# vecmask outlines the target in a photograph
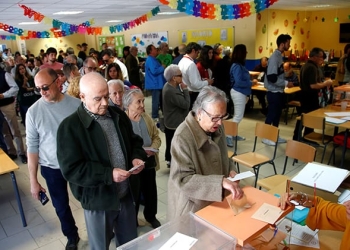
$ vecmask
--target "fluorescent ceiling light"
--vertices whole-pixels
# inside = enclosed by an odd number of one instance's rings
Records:
[[[105,22],[109,23],[116,23],[123,22],[123,20],[110,20]]]
[[[181,13],[179,12],[162,12],[158,13],[158,15],[173,15]]]
[[[315,5],[310,7],[317,8],[323,8],[332,6],[330,5],[326,5],[328,4],[324,5]]]
[[[83,11],[60,11],[58,12],[52,14],[54,15],[73,15],[83,13]]]
[[[39,24],[39,22],[22,22],[18,23],[18,25],[32,25]]]

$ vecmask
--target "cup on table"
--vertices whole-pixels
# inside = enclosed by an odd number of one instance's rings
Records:
[[[342,101],[341,104],[341,110],[346,110],[348,102],[346,101]]]

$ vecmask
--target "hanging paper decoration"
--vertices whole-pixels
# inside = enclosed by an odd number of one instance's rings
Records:
[[[192,16],[199,17],[206,19],[226,20],[230,20],[247,17],[254,13],[258,13],[266,9],[279,0],[256,0],[249,2],[237,4],[229,5],[222,4],[222,5],[204,2],[197,0],[159,0],[160,3],[174,9]]]
[[[110,32],[111,33],[121,32],[135,27],[140,25],[146,22],[151,18],[157,15],[160,11],[159,7],[156,7],[147,13],[135,19],[125,23],[112,26],[100,27],[94,27],[90,26],[94,23],[94,18],[87,21],[78,25],[71,24],[54,19],[51,19],[39,13],[24,5],[19,5],[24,11],[24,15],[30,18],[35,18],[37,22],[42,22],[42,21],[46,24],[52,24],[52,28],[47,31],[37,31],[25,30],[11,26],[7,24],[0,22],[0,29],[19,36],[23,40],[34,38],[55,38],[67,36],[74,34],[101,35],[103,31],[106,33]],[[211,11],[212,15],[210,16],[213,17],[214,10],[212,5],[207,5],[207,9]],[[171,0],[172,6],[175,6],[176,0]]]
[[[16,36],[10,35],[1,35],[0,38],[2,40],[16,40]]]

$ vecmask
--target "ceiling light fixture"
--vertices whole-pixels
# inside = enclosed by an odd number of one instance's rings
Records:
[[[60,11],[58,12],[52,14],[54,15],[73,15],[83,13],[83,11]]]
[[[123,22],[123,20],[110,20],[105,22],[109,23],[116,23]]]
[[[181,13],[179,12],[162,12],[158,13],[158,15],[173,15]]]
[[[39,24],[39,22],[22,22],[18,23],[18,25],[32,25]]]

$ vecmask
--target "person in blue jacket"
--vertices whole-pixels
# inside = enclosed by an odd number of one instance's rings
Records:
[[[160,63],[156,58],[158,54],[158,52],[154,45],[147,45],[146,52],[148,56],[146,60],[145,67],[145,90],[151,90],[152,94],[152,117],[155,121],[160,117],[158,111],[160,104],[161,91],[166,81],[163,75],[165,66]]]
[[[232,64],[230,70],[230,77],[231,87],[230,93],[233,101],[234,107],[234,111],[233,122],[239,123],[243,119],[245,108],[249,95],[251,95],[251,89],[252,83],[250,79],[250,75],[248,70],[246,69],[245,64],[246,57],[247,51],[245,44],[239,44],[234,47],[231,60]],[[227,145],[233,147],[232,138],[227,136]],[[245,140],[245,138],[237,135],[237,140]],[[254,79],[254,84],[256,84],[258,80]]]

